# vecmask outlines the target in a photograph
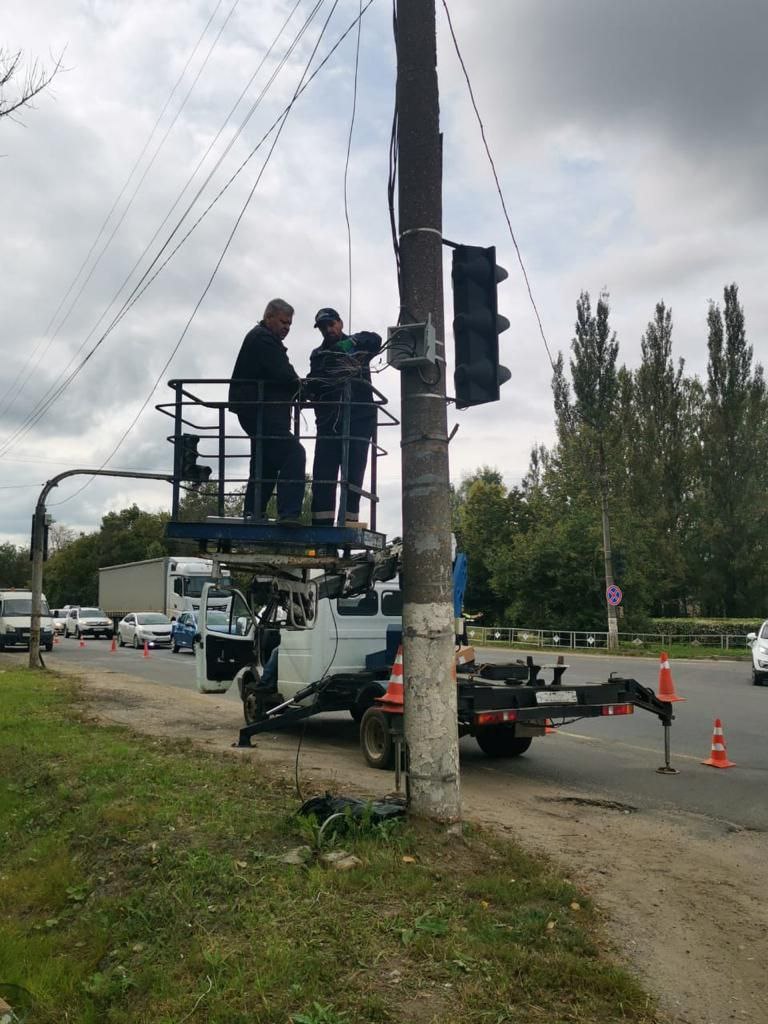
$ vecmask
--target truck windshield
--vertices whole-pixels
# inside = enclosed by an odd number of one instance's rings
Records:
[[[4,600],[2,604],[3,614],[7,616],[31,616],[32,612],[32,603],[31,598],[16,598]],[[50,616],[50,612],[46,601],[44,599],[41,604],[41,614],[45,616]]]
[[[210,577],[209,576],[188,576],[184,577],[184,592],[186,596],[193,597],[201,597],[203,587],[206,582],[211,582]]]

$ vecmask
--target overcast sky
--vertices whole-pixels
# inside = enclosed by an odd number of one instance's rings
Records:
[[[0,45],[48,63],[63,50],[66,70],[17,122],[0,118],[0,212],[3,272],[0,278],[0,539],[27,544],[33,502],[45,480],[70,468],[101,466],[161,381],[109,468],[164,472],[171,468],[170,423],[153,406],[169,397],[168,378],[229,377],[244,334],[260,317],[266,300],[279,294],[297,308],[288,350],[299,373],[307,373],[317,307],[335,305],[351,328],[386,332],[398,309],[386,192],[395,65],[390,3],[375,0],[363,19],[356,119],[348,181],[353,273],[351,318],[342,176],[352,108],[356,34],[353,30],[296,103],[210,288],[183,334],[262,167],[273,137],[263,145],[54,403],[49,400],[91,350],[194,200],[194,205],[160,261],[167,257],[258,144],[295,89],[333,4],[324,2],[252,114],[248,116],[317,0],[37,0],[5,11]],[[498,170],[516,236],[552,353],[570,348],[578,292],[608,290],[623,363],[638,365],[642,332],[662,298],[673,310],[675,354],[702,377],[706,372],[706,307],[736,281],[757,359],[765,360],[768,311],[764,252],[768,231],[768,108],[765,79],[768,10],[764,0],[490,0],[450,0],[451,13]],[[445,157],[444,236],[476,245],[494,245],[511,278],[499,289],[499,308],[513,323],[502,337],[503,360],[513,371],[499,403],[448,415],[460,428],[450,447],[453,480],[485,463],[500,469],[509,485],[519,482],[535,442],[553,443],[551,370],[482,147],[480,135],[438,1],[440,88]],[[75,477],[50,496],[55,520],[77,530],[96,530],[104,513],[136,502],[150,511],[170,505],[168,486],[113,480],[92,482]],[[380,472],[380,527],[393,534],[400,528],[399,439],[391,430]],[[314,68],[357,15],[360,0],[340,0],[319,45]],[[388,368],[375,379],[397,410],[398,375]],[[265,55],[292,10],[293,15],[265,62]]]

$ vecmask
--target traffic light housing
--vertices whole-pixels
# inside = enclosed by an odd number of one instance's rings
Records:
[[[496,264],[496,248],[458,245],[453,249],[452,272],[454,310],[455,366],[454,376],[456,407],[463,408],[500,400],[500,385],[510,379],[511,373],[507,367],[500,365],[498,335],[510,326],[509,321],[498,314],[497,299],[497,284],[508,277],[507,271]]]
[[[198,484],[208,481],[211,474],[211,466],[198,466],[197,461],[199,456],[198,447],[200,436],[192,434],[180,434],[181,446],[178,465],[178,475],[180,480]]]

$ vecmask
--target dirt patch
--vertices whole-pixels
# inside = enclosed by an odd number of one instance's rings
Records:
[[[561,865],[565,875],[584,889],[604,913],[606,932],[619,955],[658,998],[673,1024],[764,1024],[768,1019],[768,991],[765,980],[768,946],[768,837],[696,815],[650,813],[555,786],[517,781],[512,800],[508,780],[494,774],[465,771],[461,778],[465,818],[489,825],[509,835],[528,851],[543,852]],[[273,764],[278,774],[293,777],[297,746],[295,733],[258,736],[251,751],[231,748],[242,722],[239,703],[105,671],[82,679],[85,714],[99,722],[121,724],[143,734],[188,740],[205,748]],[[314,735],[303,741],[299,775],[303,790],[329,785],[354,793],[382,795],[392,789],[393,776],[367,768],[356,748],[334,745],[330,736]]]

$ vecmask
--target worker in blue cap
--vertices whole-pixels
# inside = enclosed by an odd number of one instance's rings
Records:
[[[376,407],[373,401],[369,362],[381,349],[382,339],[377,333],[361,332],[351,335],[345,335],[343,322],[338,312],[330,307],[323,307],[316,313],[314,325],[322,334],[322,344],[311,352],[310,360],[309,395],[314,403],[317,432],[312,479],[312,524],[330,526],[336,522],[336,493],[339,476],[344,483],[343,450],[345,385],[349,384],[350,411],[349,424],[349,451],[346,477],[347,485],[345,527],[368,526],[359,519],[360,496],[367,464],[369,449],[376,425]]]

